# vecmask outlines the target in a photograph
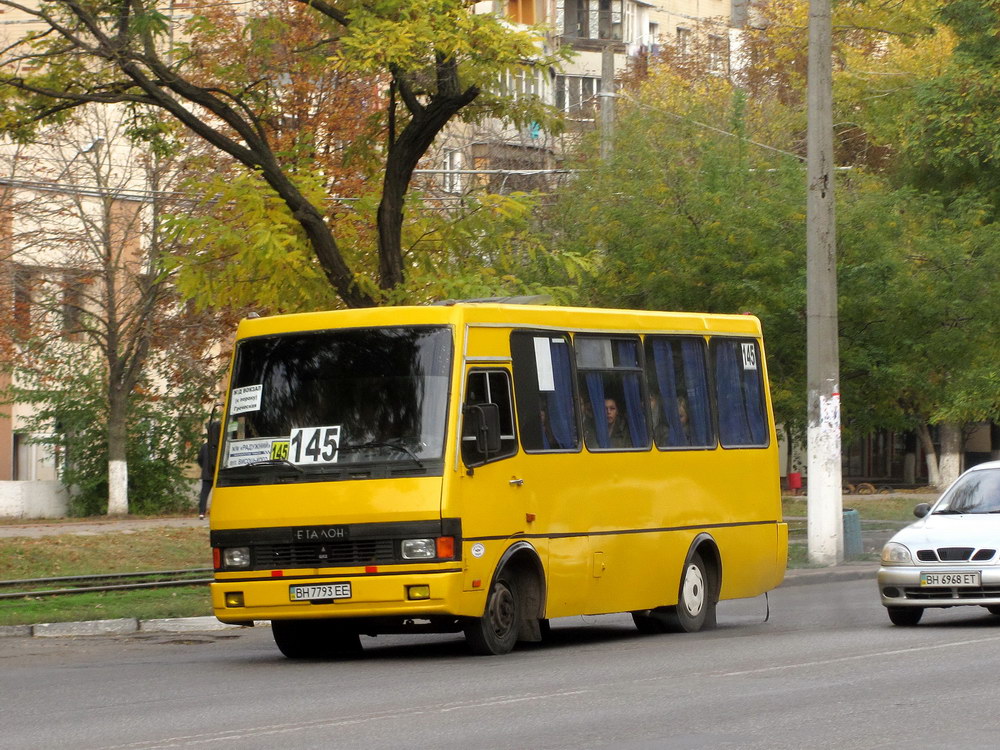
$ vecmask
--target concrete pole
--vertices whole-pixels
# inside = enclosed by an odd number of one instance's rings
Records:
[[[615,88],[614,53],[613,40],[605,40],[602,52],[602,69],[600,98],[601,112],[601,159],[606,160],[611,156],[614,125],[614,102]]]
[[[809,560],[815,564],[835,565],[844,559],[840,419],[839,366],[832,106],[832,28],[830,0],[809,0],[809,25],[807,160],[808,188],[807,213],[807,271],[808,497],[807,523]]]

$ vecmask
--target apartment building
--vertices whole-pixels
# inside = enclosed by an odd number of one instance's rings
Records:
[[[733,40],[746,20],[746,0],[493,0],[475,3],[474,12],[503,14],[512,24],[542,28],[544,52],[569,46],[575,54],[560,70],[540,70],[509,76],[497,86],[516,96],[538,96],[565,114],[568,131],[557,138],[537,127],[515,129],[495,121],[476,126],[453,125],[439,141],[438,148],[418,176],[418,185],[444,201],[484,187],[495,192],[556,188],[562,177],[558,171],[564,152],[581,134],[599,127],[604,71],[610,68],[616,78],[641,59],[658,53],[661,45],[669,43],[682,50],[697,40],[710,51],[712,63],[722,75],[728,70]]]

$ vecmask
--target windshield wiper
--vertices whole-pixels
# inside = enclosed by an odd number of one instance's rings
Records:
[[[285,466],[290,467],[301,473],[305,473],[304,469],[298,465],[291,462],[286,459],[267,459],[232,467],[225,467],[220,469],[220,473],[238,470],[248,468],[267,466]]]
[[[426,468],[414,451],[401,442],[385,441],[370,441],[363,444],[340,446],[338,450],[362,450],[380,447],[386,447],[401,451],[407,454],[421,469]]]
[[[948,508],[940,510],[934,511],[933,515],[940,515],[938,514],[947,515],[957,515],[966,514],[966,511],[952,509]]]

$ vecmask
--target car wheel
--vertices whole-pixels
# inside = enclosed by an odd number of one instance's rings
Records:
[[[468,619],[464,629],[465,635],[471,649],[476,655],[501,655],[510,652],[516,643],[521,613],[521,605],[514,582],[500,575],[493,583],[489,592],[484,613],[481,617]]]
[[[887,612],[890,620],[894,625],[901,626],[913,626],[917,625],[922,617],[924,610],[922,607],[887,607]]]
[[[353,656],[359,654],[362,650],[359,634],[348,626],[333,620],[321,619],[317,620],[275,620],[271,622],[272,635],[278,648],[285,657],[292,659],[320,659]]]

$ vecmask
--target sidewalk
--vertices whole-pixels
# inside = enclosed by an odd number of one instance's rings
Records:
[[[195,517],[149,518],[130,517],[80,521],[64,521],[54,522],[44,519],[32,520],[21,523],[0,523],[0,537],[22,537],[37,538],[48,536],[69,534],[84,535],[98,535],[112,532],[131,533],[157,528],[208,528],[208,519],[199,519]]]

